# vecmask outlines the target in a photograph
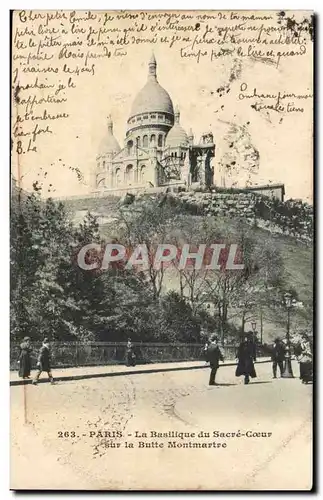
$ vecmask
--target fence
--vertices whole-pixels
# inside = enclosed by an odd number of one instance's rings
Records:
[[[126,359],[126,343],[118,343],[96,342],[89,343],[73,342],[53,342],[51,345],[51,356],[53,368],[64,367],[111,365],[124,364]],[[187,344],[145,343],[133,343],[134,350],[137,364],[143,364],[163,362],[195,361],[204,359],[203,348],[204,344]],[[20,344],[12,342],[10,348],[10,368],[14,370],[18,369],[18,362],[20,351]],[[235,359],[237,346],[225,346],[222,350],[226,359]],[[37,356],[41,343],[32,343],[32,366],[36,368]]]

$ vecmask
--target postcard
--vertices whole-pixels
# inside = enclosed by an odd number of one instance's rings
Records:
[[[184,11],[16,10],[12,12],[11,66],[11,317],[10,346],[11,444],[11,490],[189,491],[310,491],[313,487],[313,115],[314,13],[309,11]]]

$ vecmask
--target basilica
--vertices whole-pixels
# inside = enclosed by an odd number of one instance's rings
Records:
[[[212,132],[205,133],[196,144],[191,130],[188,134],[180,125],[180,112],[178,108],[174,108],[172,100],[168,93],[159,83],[157,77],[157,63],[153,54],[148,64],[148,72],[147,81],[134,100],[127,123],[125,139],[121,148],[113,133],[113,123],[111,117],[108,118],[106,134],[97,155],[93,189],[93,193],[111,192],[116,194],[125,189],[130,192],[137,192],[144,191],[148,188],[155,189],[164,188],[177,189],[181,187],[186,189],[195,184],[206,186],[213,185],[213,168],[210,161],[215,155],[215,146]]]

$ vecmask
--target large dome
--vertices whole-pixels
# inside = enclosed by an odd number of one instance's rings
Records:
[[[168,113],[174,116],[174,110],[172,101],[167,91],[157,82],[156,71],[157,64],[154,55],[152,55],[149,64],[148,80],[146,84],[138,94],[135,99],[132,106],[130,117],[149,112],[155,112]]]
[[[171,147],[188,146],[189,142],[188,136],[187,134],[179,122],[180,114],[178,109],[176,109],[175,114],[175,123],[167,135],[166,140],[166,147]]]
[[[139,92],[134,101],[131,110],[131,117],[137,115],[148,112],[160,112],[165,113],[174,114],[173,104],[171,99],[169,95],[165,89],[156,81],[148,81],[141,91]]]

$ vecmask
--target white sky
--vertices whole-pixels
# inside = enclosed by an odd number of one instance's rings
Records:
[[[206,131],[212,130],[216,144],[216,155],[213,161],[216,183],[220,184],[221,175],[219,162],[228,151],[228,145],[225,139],[231,122],[241,127],[249,121],[248,129],[252,146],[258,150],[260,155],[259,173],[251,178],[254,185],[280,182],[285,184],[287,198],[301,198],[310,202],[312,195],[312,99],[295,102],[296,107],[304,106],[304,113],[285,113],[281,115],[274,111],[269,114],[257,112],[251,108],[251,99],[239,100],[241,83],[246,83],[250,94],[255,87],[258,93],[268,94],[280,92],[300,94],[312,93],[312,44],[307,45],[307,54],[301,58],[294,57],[282,59],[278,68],[249,58],[243,59],[241,78],[231,83],[230,92],[220,97],[216,90],[227,83],[234,63],[231,58],[220,58],[210,62],[208,58],[201,59],[199,64],[180,57],[179,51],[157,43],[154,50],[157,61],[158,81],[169,93],[175,105],[179,105],[181,112],[181,124],[187,131],[192,128],[197,140]],[[39,139],[39,152],[27,154],[20,158],[20,170],[23,177],[22,186],[28,190],[36,178],[44,181],[45,186],[52,184],[55,189],[54,196],[69,196],[88,192],[90,175],[95,171],[95,159],[106,131],[106,117],[112,113],[115,135],[122,148],[125,135],[127,121],[133,100],[147,80],[147,65],[152,49],[151,45],[138,45],[129,47],[127,57],[96,60],[96,71],[94,76],[82,75],[76,78],[77,88],[69,93],[67,104],[56,111],[69,113],[71,117],[55,126],[55,134]],[[227,186],[234,182],[239,186],[244,186],[248,176],[241,166],[238,175],[226,179]],[[88,185],[80,184],[75,173],[69,167],[80,169]],[[17,171],[13,157],[13,174]],[[49,174],[43,179],[46,170]]]

